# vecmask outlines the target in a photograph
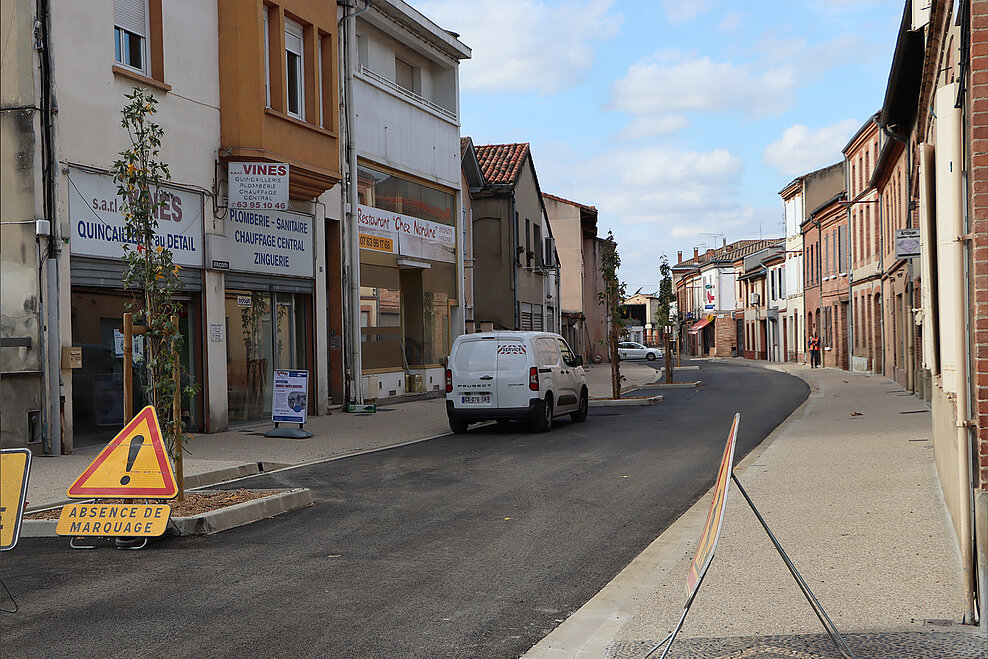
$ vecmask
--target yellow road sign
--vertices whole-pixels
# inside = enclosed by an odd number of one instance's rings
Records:
[[[70,498],[138,498],[169,499],[177,496],[177,487],[171,464],[162,441],[160,428],[154,407],[147,406],[102,450],[87,468],[68,489],[67,493]]]
[[[31,458],[32,454],[29,449],[5,449],[0,452],[0,550],[4,551],[12,549],[18,540],[26,497]]]
[[[57,534],[65,536],[134,537],[158,537],[165,531],[171,508],[166,504],[70,504],[63,507],[56,529]]]

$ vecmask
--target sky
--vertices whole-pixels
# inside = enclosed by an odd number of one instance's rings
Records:
[[[598,208],[598,235],[613,231],[622,261],[620,275],[630,291],[655,291],[661,254],[674,264],[679,250],[689,259],[694,252],[737,240],[783,236],[783,208],[778,192],[796,176],[842,160],[841,149],[866,120],[881,108],[904,0],[408,0],[411,5],[442,27],[457,33],[473,54],[460,65],[461,136],[470,136],[476,145],[529,142],[542,191]]]

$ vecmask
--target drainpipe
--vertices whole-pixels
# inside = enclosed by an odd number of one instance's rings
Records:
[[[355,138],[355,114],[353,104],[353,78],[357,63],[356,40],[356,17],[370,9],[370,0],[366,0],[363,9],[342,16],[338,22],[346,42],[342,50],[344,70],[345,136],[345,145],[347,157],[347,175],[344,180],[345,186],[344,204],[346,217],[345,232],[348,256],[345,272],[349,290],[349,319],[350,331],[345,333],[348,340],[349,358],[349,367],[346,371],[347,386],[350,400],[359,404],[363,403],[361,380],[362,369],[361,358],[360,273],[359,232],[357,228],[356,215],[358,200],[356,143]]]
[[[514,190],[512,190],[511,209],[512,229],[511,273],[512,271],[511,283],[513,306],[514,329],[520,329],[520,318],[518,305],[517,276],[519,258],[518,251],[519,242],[518,229],[518,214],[516,208],[516,201],[514,195]]]
[[[47,335],[46,339],[47,357],[47,429],[43,441],[43,454],[48,455],[58,455],[62,453],[61,364],[58,269],[58,254],[55,187],[56,163],[53,130],[53,87],[50,45],[50,10],[48,0],[37,0],[37,19],[38,23],[36,48],[39,52],[39,64],[41,84],[40,112],[40,125],[42,142],[43,192],[44,217],[49,220],[49,235],[47,241]]]

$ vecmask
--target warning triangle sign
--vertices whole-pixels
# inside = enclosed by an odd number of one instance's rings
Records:
[[[168,499],[177,497],[177,487],[173,471],[162,440],[160,428],[154,406],[147,406],[138,413],[97,456],[87,468],[68,489],[67,493],[70,498],[102,498],[106,497]]]

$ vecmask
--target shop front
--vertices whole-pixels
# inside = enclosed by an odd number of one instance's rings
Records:
[[[360,251],[360,329],[363,395],[367,399],[388,398],[440,390],[444,382],[442,360],[448,355],[452,339],[451,320],[458,301],[454,191],[431,186],[367,166],[358,167],[359,204],[357,211]]]
[[[125,289],[123,283],[125,268],[123,247],[126,237],[124,218],[120,212],[116,186],[107,172],[71,167],[68,176],[68,210],[70,218],[70,304],[72,345],[82,349],[82,366],[72,371],[71,398],[73,441],[75,446],[104,442],[116,434],[125,420],[123,406],[123,313],[141,304],[142,292],[138,289]],[[179,326],[184,342],[181,357],[184,375],[183,386],[202,381],[202,335],[203,195],[177,187],[162,186],[169,194],[158,212],[157,244],[170,248],[184,285],[176,297],[181,306]],[[139,336],[134,343],[133,412],[145,405],[142,386],[148,376],[144,368],[146,354]],[[192,431],[202,430],[203,398],[201,393],[182,402]]]
[[[218,340],[225,340],[228,414],[230,423],[270,419],[274,370],[309,370],[310,400],[314,396],[316,375],[313,371],[314,220],[312,215],[287,211],[263,211],[230,209],[225,222],[225,236],[211,236],[210,263],[212,268],[225,270],[224,325],[214,333]]]

